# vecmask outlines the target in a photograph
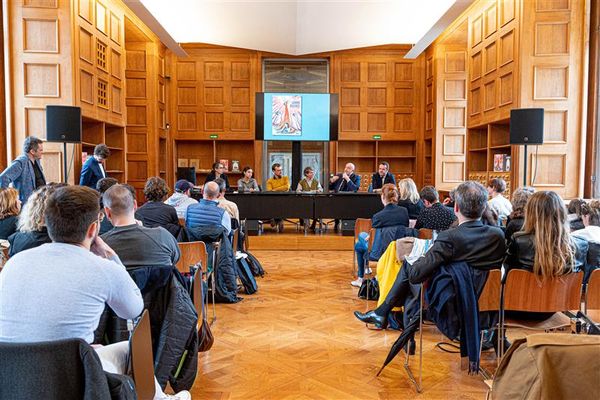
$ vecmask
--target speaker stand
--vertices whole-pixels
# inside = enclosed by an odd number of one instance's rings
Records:
[[[526,178],[527,176],[527,166],[528,162],[527,157],[527,144],[524,144],[524,166],[523,181],[523,185],[524,187],[527,186]]]
[[[63,142],[64,158],[63,156],[64,179],[64,183],[67,183],[68,185],[68,172],[67,167],[68,169],[67,152],[67,143],[65,142]]]

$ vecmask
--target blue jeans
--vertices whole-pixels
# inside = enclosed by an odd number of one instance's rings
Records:
[[[358,268],[358,277],[363,279],[364,275],[365,267],[368,262],[368,258],[369,254],[368,249],[368,240],[365,238],[369,235],[365,232],[361,232],[358,237],[358,241],[356,242],[354,247],[356,255],[357,262]]]

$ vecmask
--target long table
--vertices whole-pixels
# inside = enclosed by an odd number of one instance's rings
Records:
[[[358,218],[370,218],[383,207],[379,194],[363,193],[338,193],[316,194],[300,194],[292,192],[260,192],[258,193],[233,193],[225,195],[227,199],[236,203],[238,207],[241,219],[256,220],[263,220],[279,218],[306,218],[321,219],[325,218],[354,220]]]

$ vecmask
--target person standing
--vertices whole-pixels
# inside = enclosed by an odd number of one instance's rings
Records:
[[[43,143],[41,139],[33,136],[28,136],[23,143],[23,154],[17,157],[0,175],[0,188],[6,188],[12,183],[15,188],[19,191],[19,198],[23,204],[25,203],[34,190],[45,185],[46,182],[40,161],[43,154]]]
[[[383,185],[388,184],[396,184],[395,178],[394,178],[393,174],[389,172],[389,163],[384,161],[379,163],[378,172],[374,173],[371,180],[371,184],[369,188],[369,192],[373,192],[377,193],[381,192]]]
[[[107,145],[102,143],[95,146],[94,155],[86,160],[82,167],[79,184],[82,186],[86,186],[96,190],[97,182],[101,179],[106,178],[106,170],[104,165],[105,161],[110,155],[110,151]]]

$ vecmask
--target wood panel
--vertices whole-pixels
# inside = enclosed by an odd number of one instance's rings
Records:
[[[519,90],[520,102],[521,107],[540,107],[545,109],[544,144],[537,149],[537,157],[532,150],[527,160],[517,159],[521,171],[524,162],[528,163],[528,183],[535,187],[555,191],[565,198],[581,197],[583,192],[584,150],[584,88],[587,84],[586,67],[586,39],[589,21],[586,17],[586,2],[582,0],[548,1],[539,0],[534,2],[523,1],[522,6],[522,25],[531,27],[522,31],[519,56],[521,65],[520,73],[521,83]]]

